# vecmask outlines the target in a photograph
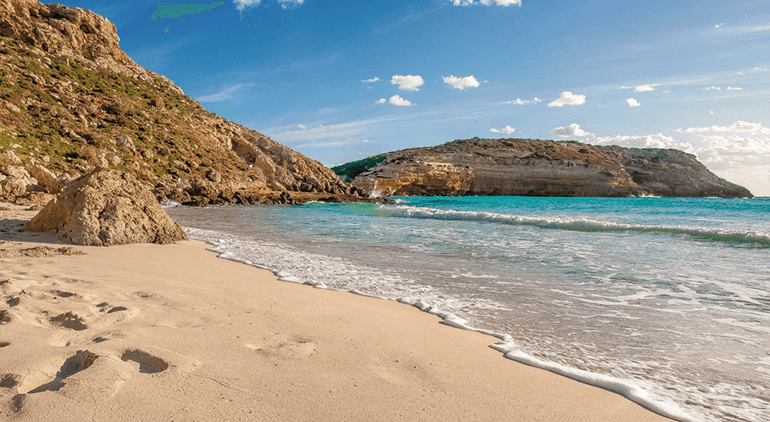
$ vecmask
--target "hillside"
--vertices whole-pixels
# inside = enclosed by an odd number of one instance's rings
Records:
[[[199,205],[214,203],[298,203],[316,199],[331,201],[360,200],[357,191],[342,183],[333,171],[255,131],[229,121],[207,111],[166,78],[136,64],[119,48],[119,38],[112,23],[91,11],[54,4],[44,5],[35,0],[0,0],[0,200],[22,203],[45,203],[62,183],[100,167],[124,170],[153,185],[158,198]]]
[[[714,175],[691,154],[669,149],[637,149],[612,146],[597,146],[571,141],[551,141],[520,139],[474,139],[458,140],[434,147],[416,148],[387,153],[332,168],[342,179],[367,192],[387,196],[410,195],[430,196],[435,195],[455,196],[472,195],[573,196],[591,196],[614,197],[652,195],[670,197],[719,197],[734,198],[753,197],[749,191]]]

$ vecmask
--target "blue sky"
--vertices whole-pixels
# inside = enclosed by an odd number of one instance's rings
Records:
[[[91,9],[115,22],[123,48],[138,64],[168,77],[210,111],[259,131],[329,166],[396,149],[436,145],[456,139],[478,137],[509,137],[580,140],[587,143],[677,148],[693,153],[716,174],[747,187],[756,195],[770,195],[770,4],[765,0],[634,1],[612,0],[422,0],[418,1],[312,0],[222,0],[220,5],[196,14],[150,19],[160,3],[151,1],[63,0],[61,4]]]

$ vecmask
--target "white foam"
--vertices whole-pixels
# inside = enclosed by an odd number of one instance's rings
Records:
[[[376,214],[404,218],[412,218],[479,221],[518,225],[525,225],[546,228],[555,228],[568,230],[620,232],[625,231],[644,233],[654,233],[676,235],[683,234],[698,238],[720,241],[745,243],[754,244],[761,247],[770,247],[770,233],[747,230],[736,230],[720,228],[706,228],[702,227],[631,224],[575,217],[539,216],[504,214],[490,212],[445,210],[431,208],[402,205],[379,205],[376,210]]]
[[[520,363],[539,368],[591,385],[619,394],[636,403],[660,415],[683,422],[695,421],[697,420],[674,403],[651,399],[646,391],[630,382],[602,374],[594,373],[575,368],[569,367],[540,359],[525,353],[518,349],[512,340],[505,339],[489,347],[501,352],[507,358]]]
[[[182,205],[178,202],[166,199],[160,203],[161,207],[166,208],[172,208],[179,207]]]

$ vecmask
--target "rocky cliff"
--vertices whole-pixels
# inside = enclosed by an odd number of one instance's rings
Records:
[[[475,139],[459,140],[434,147],[408,149],[384,154],[333,168],[341,177],[364,191],[386,196],[411,195],[440,195],[445,196],[478,195],[567,196],[593,196],[616,197],[649,195],[677,197],[718,197],[739,198],[752,196],[748,190],[719,178],[711,172],[692,155],[677,150],[641,149],[596,146],[572,141],[550,141],[519,139]]]
[[[22,203],[46,203],[65,182],[98,168],[123,170],[154,186],[157,198],[202,205],[210,203],[295,203],[318,199],[334,201],[359,199],[357,191],[342,183],[333,171],[261,134],[208,112],[196,101],[189,98],[168,79],[136,64],[120,49],[114,24],[90,11],[56,4],[42,4],[36,0],[0,0],[0,200]]]

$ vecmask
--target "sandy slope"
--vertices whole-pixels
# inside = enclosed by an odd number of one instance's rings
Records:
[[[0,420],[113,421],[312,420],[316,421],[373,420],[636,421],[664,420],[617,395],[510,361],[488,347],[497,339],[441,325],[437,318],[398,303],[280,282],[269,272],[219,259],[200,242],[187,241],[170,246],[136,245],[105,248],[74,247],[87,255],[0,258],[0,312],[5,311],[0,327]],[[61,247],[52,236],[18,233],[18,225],[35,213],[2,203],[14,211],[0,211],[0,249],[24,249],[34,246]]]

